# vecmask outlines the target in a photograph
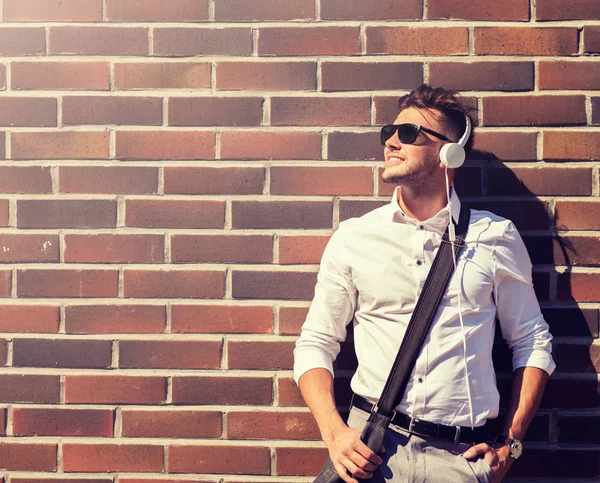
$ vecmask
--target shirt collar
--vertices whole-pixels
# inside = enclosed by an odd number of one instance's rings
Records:
[[[443,227],[444,231],[448,222],[447,212],[448,206],[445,207],[432,217],[427,220],[420,222],[406,214],[400,207],[398,200],[398,196],[400,188],[402,187],[398,186],[394,190],[390,204],[391,210],[391,221],[394,222],[407,223],[416,225],[419,224],[433,229]],[[450,196],[452,216],[456,224],[458,223],[461,207],[460,199],[452,187]]]

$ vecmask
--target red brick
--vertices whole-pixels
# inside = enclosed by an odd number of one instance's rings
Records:
[[[14,478],[14,483],[112,483],[112,479],[83,478],[51,478]]]
[[[258,412],[254,411],[250,412],[233,411],[227,414],[227,439],[274,439],[297,440],[321,440],[318,427],[310,412]]]
[[[17,436],[80,436],[113,437],[113,427],[114,411],[106,409],[101,410],[89,409],[82,410],[78,409],[29,408],[12,408],[13,434]]]
[[[468,28],[456,28],[422,27],[418,28],[406,27],[366,27],[367,43],[367,54],[429,55],[441,55],[468,54]]]
[[[162,472],[164,468],[164,448],[160,445],[109,444],[85,444],[63,443],[63,468],[65,472]]]
[[[4,65],[0,65],[0,90],[6,90],[6,66]],[[0,133],[3,135],[4,137],[4,133]],[[4,154],[1,155],[4,156]]]
[[[8,348],[8,343],[6,339],[0,339],[0,366],[6,366],[8,356],[7,352]],[[5,423],[5,415],[3,411],[0,411],[0,434],[4,433]]]
[[[316,62],[217,62],[216,67],[216,89],[221,90],[316,90]]]
[[[16,90],[109,90],[109,62],[86,62],[56,61],[54,62],[11,62],[11,88]]]
[[[560,27],[554,28],[510,27],[476,27],[474,34],[474,46],[476,55],[544,55],[555,56],[576,54],[578,50],[578,33],[577,28]]]
[[[522,201],[517,199],[513,201],[496,201],[470,202],[471,207],[475,209],[486,210],[513,221],[519,230],[547,230],[549,226],[548,202],[544,201],[527,199]]]
[[[12,136],[12,158],[16,160],[62,159],[109,159],[109,132],[14,132]]]
[[[35,127],[49,127],[56,126],[57,120],[56,99],[44,98],[10,97],[0,98],[0,126]]]
[[[273,235],[171,235],[171,254],[172,262],[178,263],[273,263]]]
[[[225,202],[219,201],[155,200],[126,200],[126,226],[153,228],[223,228],[225,220]]]
[[[22,28],[16,27],[14,28],[4,28],[0,29],[0,55],[5,56],[22,56],[33,55],[31,56],[45,55],[46,51],[45,28]]]
[[[578,373],[591,373],[595,374],[600,372],[600,346],[592,343],[584,344],[558,344],[554,346],[553,352],[553,356],[556,362],[557,368],[557,372]]]
[[[50,55],[74,54],[79,55],[103,55],[107,56],[118,55],[136,55],[141,56],[148,55],[149,50],[148,29],[133,27],[95,27],[64,26],[60,27],[49,27],[49,46],[48,50]]]
[[[197,483],[198,480],[186,479],[179,479],[165,478],[161,479],[151,478],[125,478],[121,475],[119,478],[120,483]],[[221,483],[216,480],[204,480],[203,478],[203,483]],[[34,481],[30,483],[35,483]],[[78,481],[74,483],[79,483]],[[103,481],[99,483],[104,483]]]
[[[383,161],[383,147],[380,143],[380,136],[379,132],[356,133],[348,132],[333,132],[328,134],[328,146],[327,159],[332,160],[356,160],[365,161],[376,160]]]
[[[69,404],[87,403],[98,404],[163,404],[166,400],[167,383],[165,377],[109,376],[86,376],[66,375],[64,384],[65,396],[65,402]]]
[[[351,55],[360,53],[360,31],[358,27],[274,27],[272,28],[260,28],[259,33],[258,52],[259,56],[297,56],[308,55],[312,56],[319,55]]]
[[[28,471],[55,472],[57,469],[57,444],[27,444],[8,442],[4,442],[0,444],[0,469],[11,471]]]
[[[433,86],[442,85],[446,88],[467,91],[471,90],[478,91],[482,90],[503,91],[528,91],[534,89],[534,62],[503,62],[435,62],[429,64],[429,81]]]
[[[589,160],[591,161],[600,160],[600,132],[578,131],[545,131],[543,137],[543,158],[554,160]]]
[[[185,271],[181,270],[163,271],[135,270],[126,270],[124,276],[124,296],[138,298],[223,298],[225,294],[225,272],[213,270],[191,270]]]
[[[329,240],[330,236],[326,235],[303,236],[279,235],[279,264],[318,264],[325,248]]]
[[[168,452],[168,473],[219,473],[253,475],[269,475],[271,466],[270,449],[266,447],[230,446],[202,446],[198,445],[192,446],[170,445]]]
[[[58,333],[59,323],[59,307],[45,306],[36,305],[32,306],[20,305],[8,305],[2,304],[0,307],[0,332],[19,333]]]
[[[130,63],[114,63],[114,90],[133,89],[203,89],[211,87],[211,64],[207,63],[147,62],[134,62]]]
[[[169,125],[174,126],[261,126],[263,116],[263,98],[251,97],[212,97],[173,97],[169,99]]]
[[[219,369],[221,356],[221,341],[182,341],[178,340],[158,341],[138,341],[124,340],[119,343],[119,368],[178,369]]]
[[[52,192],[51,167],[21,167],[7,166],[0,168],[0,192],[4,193],[27,194],[44,194]]]
[[[2,234],[0,237],[0,246],[2,246],[0,253],[0,262],[7,263],[59,262],[59,238],[55,235],[20,235]]]
[[[155,411],[123,410],[122,415],[122,436],[126,437],[191,438],[220,438],[222,431],[222,416],[220,411]]]
[[[597,379],[595,378],[577,379],[560,379],[554,378],[550,380],[546,387],[541,405],[542,408],[564,408],[568,409],[589,408],[597,408],[600,401],[599,385]],[[577,393],[576,399],[572,396]]]
[[[563,273],[558,275],[558,299],[562,300],[582,302],[600,302],[600,274],[596,273]]]
[[[34,375],[28,375],[20,374],[10,375],[2,374],[0,377],[0,385],[3,389],[0,393],[0,402],[7,403],[56,403],[60,402],[60,376]]]
[[[300,334],[301,327],[305,321],[309,308],[307,307],[279,307],[279,333],[282,335],[296,335]]]
[[[488,169],[487,183],[488,187],[487,194],[492,195],[530,195],[541,196],[545,195],[572,196],[590,196],[592,192],[592,170],[588,168],[562,168],[548,166],[533,168],[500,168],[496,169],[492,168]]]
[[[164,194],[213,194],[217,195],[234,194],[263,194],[266,173],[264,168],[231,167],[223,168],[199,167],[164,167]]]
[[[119,21],[130,22],[140,21],[173,22],[181,21],[188,22],[196,22],[209,20],[208,11],[209,0],[170,0],[168,3],[161,0],[139,0],[135,2],[128,0],[108,0],[106,4],[106,16],[109,21]]]
[[[13,367],[52,367],[75,368],[108,368],[111,364],[112,341],[66,339],[60,340],[38,339],[19,339],[13,340]]]
[[[537,159],[537,133],[508,132],[480,131],[475,134],[473,148],[474,151],[470,157],[473,159],[483,159],[494,158],[502,160],[533,160]]]
[[[541,125],[579,125],[587,123],[585,108],[585,96],[492,96],[483,99],[483,126],[518,126]]]
[[[0,200],[0,226],[7,227],[9,224],[9,212],[10,210],[9,205],[9,201],[7,200]]]
[[[252,51],[252,30],[248,28],[217,28],[210,27],[206,28],[157,28],[154,32],[154,56],[179,57],[221,55],[228,56],[250,56]]]
[[[600,230],[600,202],[592,201],[566,201],[558,200],[555,206],[555,219],[556,225],[559,229],[584,230]]]
[[[423,9],[421,0],[407,0],[403,2],[401,6],[392,2],[382,2],[379,0],[367,0],[360,2],[347,2],[343,0],[323,0],[321,3],[321,20],[418,20],[423,18]]]
[[[273,309],[268,306],[193,305],[173,305],[171,309],[171,332],[176,333],[251,333],[268,334],[273,332]]]
[[[558,414],[559,443],[592,444],[596,444],[595,436],[600,430],[600,418],[593,414],[571,415],[564,415]]]
[[[118,131],[116,135],[116,157],[120,159],[143,160],[181,160],[214,159],[215,155],[214,136],[213,132],[175,131]]]
[[[144,168],[132,167],[119,167],[81,166],[73,167],[59,167],[59,191],[65,193],[108,194],[155,194],[158,190],[158,169],[149,167]]]
[[[274,228],[332,228],[332,223],[333,210],[331,202],[272,201],[261,202],[257,201],[233,201],[232,208],[233,228],[265,229]]]
[[[11,296],[12,276],[12,270],[0,270],[0,297],[7,298]]]
[[[564,336],[569,337],[589,337],[598,338],[600,333],[599,314],[596,309],[582,309],[575,307],[571,308],[542,309],[543,315],[550,328],[550,332],[556,337],[560,337]]]
[[[377,201],[371,200],[367,201],[355,200],[342,200],[340,203],[340,211],[339,213],[340,221],[355,217],[359,217],[373,210],[389,203],[389,201]]]
[[[596,0],[572,0],[568,2],[557,0],[537,0],[536,9],[536,20],[600,20],[600,12]]]
[[[370,98],[326,97],[313,98],[303,97],[291,97],[283,98],[273,97],[271,101],[271,124],[275,126],[365,126],[370,125],[370,109],[371,103]]]
[[[18,216],[17,227],[22,228],[114,228],[116,224],[116,216],[117,206],[115,201],[109,200],[17,200],[17,212]]]
[[[249,132],[223,132],[220,138],[222,159],[290,159],[297,160],[301,159],[314,160],[321,159],[322,139],[320,133],[306,132],[267,132],[263,131]]]
[[[103,306],[85,305],[83,306],[69,306],[65,307],[66,323],[66,332],[74,334],[105,334],[128,333],[163,333],[166,325],[166,312],[164,306],[156,305],[117,305]]]
[[[19,297],[28,298],[39,298],[50,297],[63,298],[72,297],[76,298],[113,297],[118,296],[118,281],[119,275],[117,270],[68,270],[56,269],[32,270],[24,269],[18,271],[17,293]]]
[[[253,271],[241,271],[235,270],[232,272],[233,282],[233,297],[239,299],[311,300],[314,295],[314,287],[316,283],[316,273],[310,272],[303,272],[281,271],[276,272],[262,271],[257,270]]]
[[[423,64],[415,62],[391,62],[387,61],[369,62],[333,62],[323,61],[321,67],[322,91],[361,91],[411,89],[423,82]]]
[[[5,0],[3,7],[3,19],[6,21],[39,21],[54,22],[58,21],[81,22],[93,22],[102,20],[102,0]]]
[[[274,342],[260,341],[245,342],[241,341],[229,341],[227,351],[228,369],[287,370],[292,369],[293,365],[293,355],[294,341],[278,341]]]
[[[62,113],[62,120],[64,125],[102,125],[106,124],[127,125],[152,125],[156,126],[162,124],[162,100],[158,98],[143,97],[103,96],[67,96],[63,98]]]
[[[0,411],[0,435],[4,436],[6,433],[6,416],[7,410],[8,409],[4,408]]]
[[[371,167],[303,167],[280,166],[271,168],[271,194],[278,195],[369,195],[373,193],[373,173]]]
[[[172,381],[173,387],[173,404],[214,405],[271,405],[273,397],[273,379],[269,377],[229,377],[223,376],[189,377],[173,376]]]
[[[429,0],[427,10],[427,19],[458,19],[492,21],[526,21],[530,19],[528,0],[512,0],[502,3],[488,2],[485,0],[478,0],[472,1],[467,4],[459,0]]]
[[[275,3],[267,0],[248,2],[244,0],[222,0],[215,3],[215,21],[277,21],[300,20],[315,20],[315,3],[311,0],[281,0]]]
[[[276,470],[276,474],[282,476],[293,476],[297,475],[304,476],[313,476],[317,474],[325,462],[328,456],[326,448],[284,448],[278,447],[276,450],[276,459],[277,463]]]
[[[85,263],[164,263],[164,235],[111,235],[107,234],[89,235],[72,235],[66,234],[65,243],[64,262]]]
[[[600,27],[596,26],[584,26],[583,30],[584,40],[584,53],[600,53]]]
[[[291,406],[296,407],[305,407],[305,404],[301,394],[300,390],[292,378],[279,377],[278,380],[278,384],[279,406],[289,407]]]
[[[548,61],[539,63],[539,85],[540,89],[561,89],[600,89],[600,63],[594,62],[583,62]]]

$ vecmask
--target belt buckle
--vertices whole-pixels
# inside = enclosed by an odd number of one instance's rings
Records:
[[[413,433],[414,420],[415,422],[416,418],[412,417],[411,417],[409,422],[409,426],[408,429],[409,433]]]
[[[377,412],[378,410],[378,403],[374,403],[372,406],[371,411],[371,413]],[[390,418],[390,422],[391,421],[395,418],[397,414],[395,410],[392,410],[392,414]]]
[[[461,432],[461,428],[460,426],[456,426],[456,430],[454,439],[453,444],[457,444],[459,441]]]

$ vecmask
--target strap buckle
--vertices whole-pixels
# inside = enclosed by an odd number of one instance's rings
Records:
[[[375,403],[372,405],[371,412],[372,413],[378,412],[378,403]],[[389,419],[391,421],[396,418],[396,414],[397,414],[395,410],[392,410],[392,414]]]
[[[459,441],[460,440],[461,428],[460,426],[456,426],[456,430],[454,439],[453,444],[457,444]]]

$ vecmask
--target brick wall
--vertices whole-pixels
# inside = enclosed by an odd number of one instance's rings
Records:
[[[516,466],[512,477],[558,481],[600,477],[599,315],[600,299],[600,57],[600,3],[596,0],[427,0],[360,0],[0,0],[0,226],[0,433],[0,473],[6,483],[89,482],[139,483],[168,481],[308,483],[326,456],[324,446],[291,378],[293,344],[309,304],[323,247],[340,220],[361,214],[388,201],[391,189],[379,180],[382,156],[377,127],[394,119],[396,98],[424,81],[460,90],[479,108],[477,154],[463,170],[457,184],[463,199],[513,218],[523,234],[535,262],[535,286],[556,339],[557,369],[529,435],[526,455]],[[355,359],[346,350],[338,365],[340,403],[348,397],[347,377]],[[497,351],[500,387],[506,394],[507,352],[500,344]]]

